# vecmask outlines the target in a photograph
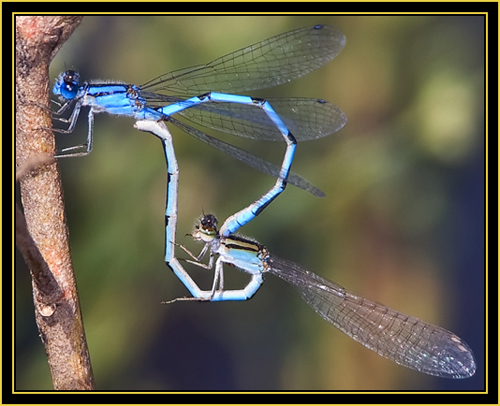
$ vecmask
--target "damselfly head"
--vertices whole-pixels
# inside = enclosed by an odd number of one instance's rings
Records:
[[[79,83],[80,77],[79,73],[73,70],[67,70],[59,75],[54,85],[53,89],[53,93],[61,97],[66,100],[73,100],[77,96],[79,88]]]
[[[217,226],[218,220],[214,215],[208,214],[204,214],[195,225],[192,235],[193,238],[198,241],[209,242],[215,238],[217,234]]]

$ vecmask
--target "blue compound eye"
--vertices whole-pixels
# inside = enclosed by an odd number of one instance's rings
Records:
[[[75,98],[79,89],[79,80],[80,76],[77,72],[72,70],[68,70],[60,75],[55,84],[53,89],[53,93],[62,97],[67,100],[71,100]]]
[[[79,87],[79,75],[76,71],[70,70],[64,73],[63,78],[63,83],[61,88],[62,96],[67,99],[71,99],[75,97]]]

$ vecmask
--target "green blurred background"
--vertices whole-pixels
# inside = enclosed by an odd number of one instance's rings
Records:
[[[163,262],[164,241],[165,163],[160,141],[133,128],[133,120],[102,115],[96,116],[94,152],[88,157],[59,161],[64,185],[72,253],[97,389],[108,390],[283,390],[482,389],[484,385],[484,90],[484,18],[471,16],[250,16],[149,16],[141,17],[86,17],[50,66],[52,79],[65,69],[77,69],[84,79],[108,79],[140,84],[165,72],[209,61],[234,50],[288,30],[320,23],[335,26],[346,34],[347,46],[333,62],[297,81],[251,95],[316,97],[336,103],[350,119],[343,130],[327,138],[299,144],[293,169],[327,193],[321,200],[291,186],[254,221],[240,231],[266,245],[271,251],[371,299],[451,330],[469,342],[477,358],[478,372],[472,379],[457,381],[434,378],[401,367],[362,347],[317,316],[287,283],[270,276],[254,298],[248,302],[159,304],[188,293]],[[270,178],[172,128],[180,172],[178,241],[197,251],[202,248],[185,237],[202,211],[215,213],[221,221],[257,198],[275,182]],[[34,320],[30,278],[21,257],[16,255],[16,390],[52,389],[44,350]],[[225,139],[279,165],[285,146],[221,135]],[[85,109],[72,136],[58,135],[58,148],[84,142],[87,130]],[[227,287],[241,286],[249,278],[233,269],[226,269]],[[210,287],[210,272],[187,265],[202,287]]]

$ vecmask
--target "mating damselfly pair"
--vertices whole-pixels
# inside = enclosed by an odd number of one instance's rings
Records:
[[[81,82],[77,71],[65,71],[56,81],[54,92],[64,102],[58,114],[73,108],[65,133],[73,130],[82,107],[89,107],[87,145],[62,150],[61,156],[87,155],[92,149],[94,114],[101,112],[132,117],[137,120],[137,129],[151,132],[162,140],[167,163],[168,181],[165,260],[196,300],[245,300],[253,296],[262,283],[264,274],[272,273],[295,285],[305,300],[325,319],[367,347],[400,364],[433,375],[456,378],[471,376],[476,371],[471,351],[465,343],[452,333],[369,301],[302,269],[297,265],[270,255],[264,246],[233,234],[254,218],[280,194],[288,182],[319,196],[323,193],[302,178],[290,172],[297,141],[320,138],[337,131],[346,123],[346,117],[336,106],[323,100],[302,98],[260,99],[234,94],[273,86],[299,78],[333,59],[344,47],[346,37],[339,31],[330,27],[318,25],[285,33],[226,55],[210,63],[176,71],[160,76],[142,86],[108,82]],[[276,184],[258,200],[231,216],[218,231],[213,217],[204,216],[192,236],[206,243],[203,253],[210,252],[211,262],[217,257],[213,286],[208,292],[200,289],[178,260],[174,254],[177,210],[178,169],[171,137],[165,126],[157,121],[170,122],[197,138],[277,178]],[[243,137],[260,140],[285,141],[286,150],[281,168],[210,136],[172,116],[176,114],[197,124]],[[234,265],[252,275],[251,281],[244,289],[233,291],[223,290],[223,263]]]

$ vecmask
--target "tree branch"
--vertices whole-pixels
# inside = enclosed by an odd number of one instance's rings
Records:
[[[95,386],[84,330],[74,274],[70,256],[62,187],[57,164],[52,158],[32,171],[33,159],[38,159],[42,153],[54,156],[55,144],[53,133],[44,128],[52,126],[49,105],[49,85],[48,66],[57,51],[81,21],[81,17],[59,16],[44,17],[16,16],[16,168],[22,168],[20,187],[25,219],[20,210],[16,209],[16,243],[23,255],[32,275],[36,322],[46,350],[54,388],[58,390],[90,390]]]

